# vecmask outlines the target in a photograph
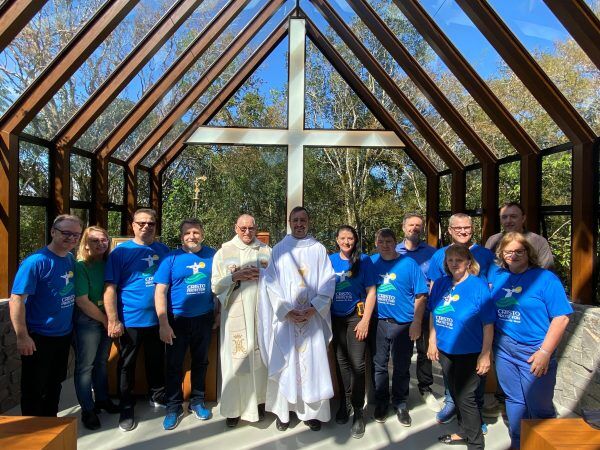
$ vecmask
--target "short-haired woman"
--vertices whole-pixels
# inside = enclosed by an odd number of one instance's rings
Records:
[[[76,308],[74,317],[76,361],[74,378],[76,394],[82,410],[82,421],[85,427],[92,430],[98,429],[101,425],[97,414],[102,409],[111,414],[119,412],[118,407],[111,402],[108,396],[107,363],[112,342],[107,333],[107,319],[103,305],[104,267],[109,251],[109,236],[102,227],[90,226],[84,230],[78,251],[78,260],[75,265],[75,280]],[[95,400],[92,395],[93,389]]]
[[[494,348],[496,368],[499,383],[506,394],[506,405],[512,448],[520,448],[520,429],[521,419],[539,419],[556,417],[556,413],[552,402],[556,380],[557,366],[555,351],[569,322],[568,316],[573,310],[567,299],[563,286],[555,274],[539,267],[535,251],[522,233],[509,232],[501,239],[496,251],[499,267],[489,279],[492,289],[492,298],[495,303],[497,314]]]
[[[435,281],[429,299],[429,308],[431,315],[428,356],[432,360],[440,362],[448,388],[458,410],[459,433],[440,436],[438,440],[446,444],[465,443],[469,449],[484,449],[484,440],[481,428],[482,420],[476,400],[476,390],[480,382],[480,376],[489,372],[495,315],[487,284],[478,277],[479,265],[467,247],[452,244],[446,251],[444,265],[447,275]]]

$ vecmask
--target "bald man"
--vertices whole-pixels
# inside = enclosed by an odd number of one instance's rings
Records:
[[[258,295],[258,281],[262,270],[267,266],[271,251],[270,247],[256,239],[256,224],[252,215],[244,214],[238,218],[234,228],[236,235],[233,239],[223,244],[214,257],[212,277],[212,288],[219,300],[221,307],[220,342],[222,385],[220,412],[226,419],[227,426],[235,427],[240,419],[252,422],[261,421],[265,413],[264,405],[266,393],[267,373],[260,356],[256,334],[256,314]]]

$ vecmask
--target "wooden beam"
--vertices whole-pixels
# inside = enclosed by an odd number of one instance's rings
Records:
[[[10,133],[18,133],[23,130],[46,104],[104,40],[126,15],[132,10],[139,0],[115,0],[110,2],[106,2],[92,18],[83,27],[76,35],[19,97],[11,106],[0,120],[0,129]]]
[[[92,172],[95,182],[93,185],[92,194],[92,216],[96,224],[104,228],[108,228],[108,212],[107,208],[108,200],[108,158],[100,158],[96,157],[92,159]]]
[[[71,146],[61,146],[54,149],[50,149],[49,153],[50,167],[50,175],[51,217],[61,214],[70,214],[71,181],[70,164]]]
[[[2,52],[47,2],[47,0],[7,0],[5,4],[0,8],[0,52]]]
[[[452,213],[464,213],[466,209],[466,172],[463,168],[462,170],[452,170],[451,185],[451,209]]]
[[[59,145],[73,145],[106,108],[139,72],[164,44],[177,30],[193,12],[203,0],[178,0],[171,8],[136,46],[102,84],[97,90],[93,92],[85,103],[69,120],[56,135],[52,140]]]
[[[450,126],[457,135],[481,163],[497,161],[496,156],[493,152],[472,128],[456,109],[435,83],[385,23],[377,14],[374,9],[363,0],[346,0],[349,4],[383,46],[406,73],[441,116]]]
[[[0,135],[0,275],[0,298],[7,298],[10,294],[10,287],[15,276],[18,264],[18,252],[19,230],[18,224],[19,208],[18,202],[19,190],[18,172],[19,168],[19,141],[17,136],[3,131]]]
[[[135,166],[126,164],[124,167],[125,185],[125,213],[124,222],[127,227],[126,232],[129,236],[133,234],[133,230],[132,225],[134,214],[137,209],[137,205],[138,201],[137,194],[138,185],[137,180],[137,170]]]
[[[427,235],[426,239],[428,244],[437,248],[439,244],[439,230],[440,226],[439,221],[439,214],[440,180],[438,175],[435,176],[427,177],[427,196],[426,211]]]
[[[459,170],[464,167],[461,161],[452,151],[444,141],[392,79],[383,68],[358,39],[342,19],[325,0],[310,0],[357,58],[365,67],[398,108],[402,111],[433,149],[452,170]]]
[[[499,190],[499,168],[497,163],[482,164],[481,174],[482,178],[482,208],[483,212],[482,219],[482,243],[485,243],[489,237],[499,231],[499,216],[498,212]]]
[[[467,61],[420,4],[417,0],[394,0],[395,4],[429,44],[445,64],[499,129],[518,152],[522,155],[539,152],[539,147],[520,125],[508,110],[495,95],[483,79],[479,76],[477,72]]]
[[[584,0],[544,0],[549,9],[554,13],[573,38],[596,66],[600,69],[600,37],[600,21]]]
[[[455,0],[508,65],[574,145],[593,142],[596,136],[594,132],[586,122],[559,90],[515,36],[490,5],[484,0]]]
[[[156,232],[159,237],[162,230],[162,197],[163,193],[162,182],[162,174],[151,171],[149,172],[150,184],[150,207],[156,211],[157,211],[158,215],[157,227]]]

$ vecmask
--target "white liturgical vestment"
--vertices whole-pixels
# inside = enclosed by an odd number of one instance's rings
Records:
[[[265,402],[267,378],[266,368],[261,359],[257,339],[257,306],[259,281],[242,281],[236,284],[232,279],[232,274],[235,270],[251,267],[259,267],[262,273],[267,265],[271,251],[270,247],[256,239],[247,245],[236,235],[232,240],[224,243],[214,256],[212,274],[212,289],[219,299],[221,306],[220,335],[220,353],[222,385],[220,403],[220,415],[231,418],[239,417],[243,420],[254,422],[259,420],[258,405]]]
[[[335,291],[335,275],[324,246],[311,237],[297,239],[289,235],[273,248],[271,259],[262,279],[259,306],[259,328],[260,350],[268,371],[266,410],[275,413],[282,422],[289,422],[289,411],[295,411],[300,420],[317,419],[326,423],[330,418],[329,400],[334,395],[327,353],[327,347],[332,337],[330,311],[331,300]],[[307,309],[312,305],[317,311],[307,322],[296,324],[285,316],[294,309]]]

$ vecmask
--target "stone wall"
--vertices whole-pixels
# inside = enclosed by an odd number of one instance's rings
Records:
[[[559,362],[554,402],[580,415],[581,408],[600,409],[600,307],[578,305],[574,304],[573,307],[575,311],[571,318],[570,322],[558,350]]]
[[[13,407],[19,403],[20,399],[20,384],[21,364],[20,357],[16,348],[16,336],[11,326],[8,305],[8,299],[0,300],[0,413],[5,411]]]

